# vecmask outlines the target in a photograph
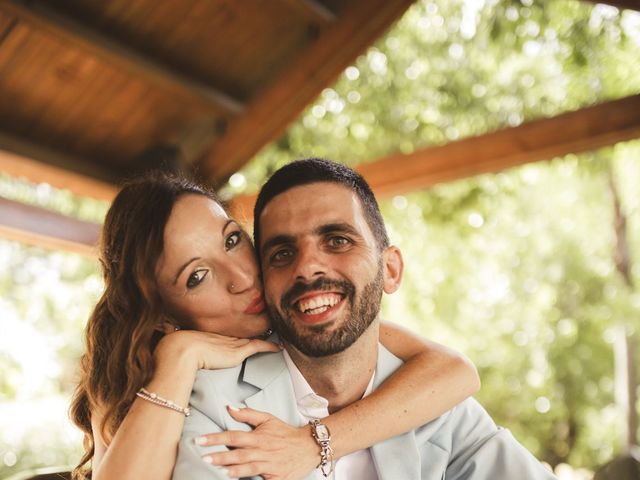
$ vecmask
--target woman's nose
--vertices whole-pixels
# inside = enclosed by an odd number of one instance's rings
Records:
[[[233,294],[241,293],[253,288],[258,284],[256,269],[248,268],[248,266],[235,265],[228,271],[227,287],[229,292]]]

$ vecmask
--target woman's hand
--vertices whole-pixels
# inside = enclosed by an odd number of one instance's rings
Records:
[[[154,353],[157,362],[174,362],[179,358],[187,357],[192,363],[194,369],[218,369],[232,367],[238,365],[248,357],[259,352],[276,352],[281,350],[280,346],[272,342],[255,339],[245,339],[225,336],[211,333],[187,330],[180,330],[165,335],[160,341]]]
[[[225,445],[233,450],[206,455],[203,460],[226,470],[229,477],[236,478],[260,475],[266,479],[291,480],[303,478],[316,468],[320,460],[320,449],[313,437],[309,426],[293,427],[269,414],[248,408],[235,409],[228,406],[229,414],[236,420],[256,427],[253,432],[230,431],[206,435],[198,439],[197,443],[204,446]]]

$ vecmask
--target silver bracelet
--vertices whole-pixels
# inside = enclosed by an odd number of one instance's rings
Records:
[[[191,412],[189,407],[182,407],[169,400],[163,398],[159,396],[155,393],[147,391],[145,388],[142,388],[135,394],[139,397],[147,401],[160,406],[182,413],[186,417],[190,416]]]
[[[308,422],[310,423],[312,435],[320,447],[320,462],[316,468],[319,468],[324,477],[326,478],[330,476],[334,469],[334,463],[333,450],[330,445],[331,436],[328,427],[322,423],[317,419]]]

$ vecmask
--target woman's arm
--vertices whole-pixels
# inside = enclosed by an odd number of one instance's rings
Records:
[[[331,415],[324,420],[332,435],[332,446],[337,458],[370,446],[424,424],[436,418],[479,390],[480,382],[476,368],[466,357],[449,348],[421,337],[398,325],[382,322],[380,330],[380,342],[392,353],[406,363],[369,396]]]
[[[92,411],[92,426],[94,435],[95,451],[92,464],[93,480],[121,480],[146,478],[161,479],[170,479],[174,465],[180,436],[184,421],[184,414],[156,405],[140,398],[136,398],[129,411],[110,442],[102,437],[101,430],[103,412]],[[156,367],[152,379],[144,388],[183,407],[187,407],[196,372],[200,368],[225,368],[239,364],[247,357],[259,351],[276,351],[280,348],[272,343],[259,340],[236,339],[213,334],[190,331],[180,331],[164,336],[154,353]]]
[[[380,331],[380,342],[394,354],[404,360],[405,364],[370,395],[327,417],[322,421],[330,429],[335,458],[366,448],[431,421],[477,391],[481,385],[475,366],[464,356],[448,348],[420,337],[396,325],[382,323]],[[247,408],[228,411],[236,420],[256,426],[254,433],[226,432],[209,435],[202,439],[204,445],[221,444],[237,448],[228,452],[213,454],[205,460],[226,468],[232,478],[261,474],[269,478],[297,478],[310,472],[319,462],[319,449],[312,437],[308,426],[296,428],[287,425],[270,415]]]

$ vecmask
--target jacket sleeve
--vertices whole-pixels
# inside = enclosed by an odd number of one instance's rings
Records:
[[[520,480],[552,480],[557,478],[516,440],[507,429],[496,427],[486,411],[474,400],[470,399],[458,406],[453,414],[452,434],[451,439],[451,454],[446,473],[447,480],[466,480],[509,479],[516,478]]]

